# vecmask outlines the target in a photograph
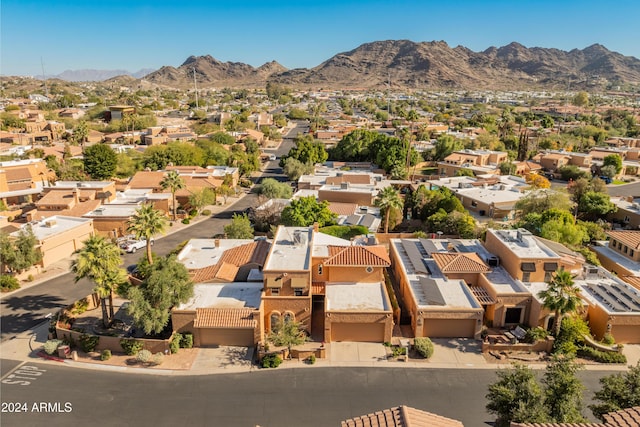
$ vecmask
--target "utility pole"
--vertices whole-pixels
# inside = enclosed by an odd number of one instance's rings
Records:
[[[198,101],[197,82],[196,77],[196,71],[195,67],[193,67],[194,85],[195,97],[196,105],[196,109],[198,109],[199,108]]]

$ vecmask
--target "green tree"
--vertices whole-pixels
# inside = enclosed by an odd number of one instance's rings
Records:
[[[286,183],[282,183],[272,178],[266,178],[261,181],[259,189],[258,188],[259,193],[268,199],[287,199],[291,198],[292,194],[292,190],[291,186]]]
[[[497,372],[498,380],[489,386],[486,398],[490,402],[485,406],[489,412],[497,416],[496,427],[508,427],[511,422],[546,422],[548,418],[543,403],[543,394],[532,370],[526,366],[519,364],[514,364],[513,368],[508,370],[501,370]]]
[[[267,335],[267,340],[277,346],[287,347],[290,358],[291,356],[291,350],[293,346],[300,345],[307,341],[306,333],[302,323],[292,320],[288,320],[280,320],[276,326],[272,325],[272,331]]]
[[[287,158],[284,162],[283,171],[291,181],[297,181],[302,175],[311,174],[314,172],[315,168],[314,164],[308,163],[306,164],[294,158]]]
[[[101,300],[103,323],[105,327],[109,327],[114,316],[113,301],[113,295],[117,287],[127,279],[126,272],[120,267],[122,260],[120,253],[120,249],[114,244],[103,237],[95,235],[84,242],[84,246],[76,252],[77,256],[71,263],[71,270],[75,275],[76,282],[83,278],[87,277],[95,283],[94,292],[97,293]],[[109,302],[109,310],[108,312],[106,303],[107,297]]]
[[[557,270],[553,278],[548,283],[547,289],[543,290],[538,293],[538,297],[542,299],[544,307],[554,312],[554,334],[557,338],[560,332],[560,327],[562,323],[562,318],[565,314],[575,312],[579,306],[581,301],[580,296],[580,289],[574,285],[573,277],[569,271],[563,270]]]
[[[580,178],[585,178],[589,175],[587,172],[574,165],[565,165],[557,169],[560,174],[562,179],[566,181],[572,180],[574,181]]]
[[[452,136],[448,135],[441,135],[434,144],[433,155],[432,154],[433,160],[440,161],[444,160],[448,156],[453,152],[463,149],[463,144],[461,140],[456,139]]]
[[[216,191],[209,188],[201,188],[193,190],[191,194],[188,198],[189,204],[191,208],[196,209],[199,214],[206,206],[211,205],[216,203]]]
[[[229,134],[225,132],[220,131],[215,133],[209,137],[209,140],[224,145],[232,145],[236,142],[234,137]]]
[[[388,233],[389,222],[390,214],[392,210],[400,210],[404,207],[404,202],[398,191],[394,188],[390,186],[387,186],[380,191],[377,196],[375,202],[375,206],[379,207],[384,213],[385,221],[384,229],[384,233]]]
[[[234,214],[231,223],[225,226],[224,227],[224,231],[227,238],[232,239],[252,239],[254,236],[254,229],[247,214]]]
[[[603,415],[612,412],[618,411],[624,409],[640,406],[640,362],[634,366],[629,366],[629,371],[606,376],[600,379],[601,389],[595,392],[594,400],[598,402],[589,406],[594,415],[602,421],[604,421]]]
[[[581,215],[581,218],[588,220],[596,220],[599,218],[605,217],[606,215],[617,211],[617,206],[610,200],[610,196],[605,193],[601,193],[592,191],[588,191],[582,195],[578,203],[578,211]]]
[[[171,255],[167,257],[159,258],[156,263],[150,266],[147,276],[141,285],[129,289],[128,295],[130,302],[127,311],[133,318],[135,325],[140,328],[147,334],[158,334],[162,332],[169,322],[171,308],[179,304],[187,302],[193,295],[193,283],[185,266],[177,260],[176,255]]]
[[[310,196],[292,200],[290,205],[284,208],[281,215],[281,219],[284,225],[289,226],[298,226],[302,227],[311,225],[317,222],[320,227],[334,223],[336,214],[328,210],[328,201],[317,202],[314,196]]]
[[[580,107],[585,107],[589,105],[589,95],[588,93],[584,91],[580,91],[573,97],[572,101],[573,105]]]
[[[509,161],[505,162],[500,162],[499,167],[501,175],[511,175],[515,174],[516,170],[516,165],[512,162]]]
[[[305,164],[309,163],[312,164],[323,163],[327,160],[328,155],[322,143],[314,140],[312,136],[308,135],[302,136],[298,135],[294,140],[295,146],[290,150],[288,154],[281,159],[280,165],[283,166],[286,159],[292,158],[296,159]]]
[[[84,152],[84,144],[86,141],[89,134],[89,129],[87,123],[84,121],[80,121],[74,129],[73,134],[73,142],[82,146]]]
[[[108,180],[113,176],[116,170],[118,162],[118,157],[114,150],[106,144],[95,144],[85,149],[83,156],[84,171],[94,180]]]
[[[461,168],[457,170],[455,176],[461,176],[474,177],[475,175],[471,169],[463,168]]]
[[[586,421],[582,415],[582,395],[585,388],[577,377],[577,372],[584,367],[576,362],[572,357],[559,356],[555,355],[547,367],[542,383],[544,387],[544,405],[551,419],[558,423],[581,423]]]
[[[530,213],[539,212],[543,212],[552,208],[569,211],[573,209],[573,204],[566,193],[550,189],[542,189],[540,190],[532,191],[518,201],[515,206],[518,211],[520,217],[524,217]]]
[[[175,194],[178,190],[185,188],[185,183],[183,179],[176,170],[172,170],[165,175],[160,183],[162,189],[169,189],[172,195],[173,217],[173,221],[176,221],[176,216],[177,206]]]
[[[623,164],[622,159],[619,155],[615,154],[611,154],[604,157],[603,162],[603,167],[610,166],[610,165],[615,167],[616,174],[619,174],[621,172]]]
[[[147,203],[138,208],[129,221],[128,226],[128,231],[134,234],[137,239],[146,239],[146,253],[149,264],[153,264],[152,251],[151,253],[152,237],[156,235],[164,232],[167,226],[167,221],[166,217],[161,211],[154,208],[153,204]]]
[[[440,209],[439,211],[428,217],[426,222],[432,232],[441,231],[445,234],[452,235],[457,235],[463,238],[473,238],[475,234],[475,219],[467,212],[454,211],[447,213],[444,209]]]
[[[0,252],[3,268],[16,272],[24,271],[42,260],[42,255],[38,247],[39,243],[30,225],[26,225],[19,232],[16,238],[12,238],[4,233],[0,233]]]

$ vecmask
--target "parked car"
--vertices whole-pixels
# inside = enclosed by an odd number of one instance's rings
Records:
[[[146,239],[143,239],[139,240],[129,240],[125,242],[120,247],[128,253],[134,253],[139,249],[143,249],[145,248],[147,243]],[[153,247],[154,241],[154,239],[151,239],[150,243]]]

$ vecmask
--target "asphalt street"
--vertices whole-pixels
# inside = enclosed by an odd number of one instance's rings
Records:
[[[2,402],[18,404],[27,412],[2,412],[2,427],[87,425],[102,426],[158,426],[165,425],[245,427],[252,426],[337,426],[342,420],[403,404],[462,421],[466,427],[485,426],[494,418],[485,411],[487,386],[496,379],[495,372],[490,370],[374,368],[316,368],[261,370],[240,374],[221,374],[209,376],[158,376],[106,371],[89,371],[50,364],[28,362],[11,371],[3,369]],[[598,379],[606,372],[581,372],[580,376],[587,389],[584,396],[591,396],[598,387]],[[37,410],[43,402],[61,412],[43,413],[34,410],[34,402]]]

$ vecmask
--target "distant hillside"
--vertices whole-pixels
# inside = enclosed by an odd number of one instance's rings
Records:
[[[573,88],[627,83],[640,85],[640,60],[613,52],[598,44],[580,50],[575,48],[569,52],[551,48],[528,48],[515,42],[499,48],[491,47],[482,52],[474,52],[463,46],[452,48],[442,41],[426,42],[414,42],[407,40],[388,40],[364,44],[351,51],[337,54],[314,68],[288,70],[274,61],[257,68],[238,62],[221,62],[210,56],[190,57],[178,68],[166,66],[148,75],[145,80],[158,84],[182,88],[192,86],[194,67],[198,84],[204,87],[260,87],[265,85],[267,80],[294,86],[336,88],[354,87],[365,88],[386,88],[390,79],[392,88],[410,88],[437,87],[473,89]]]
[[[67,70],[57,75],[46,77],[49,78],[57,78],[62,80],[75,82],[94,81],[104,81],[119,76],[130,76],[139,79],[154,71],[153,69],[142,69],[134,73],[132,73],[126,70],[106,70],[84,69],[79,70]]]

